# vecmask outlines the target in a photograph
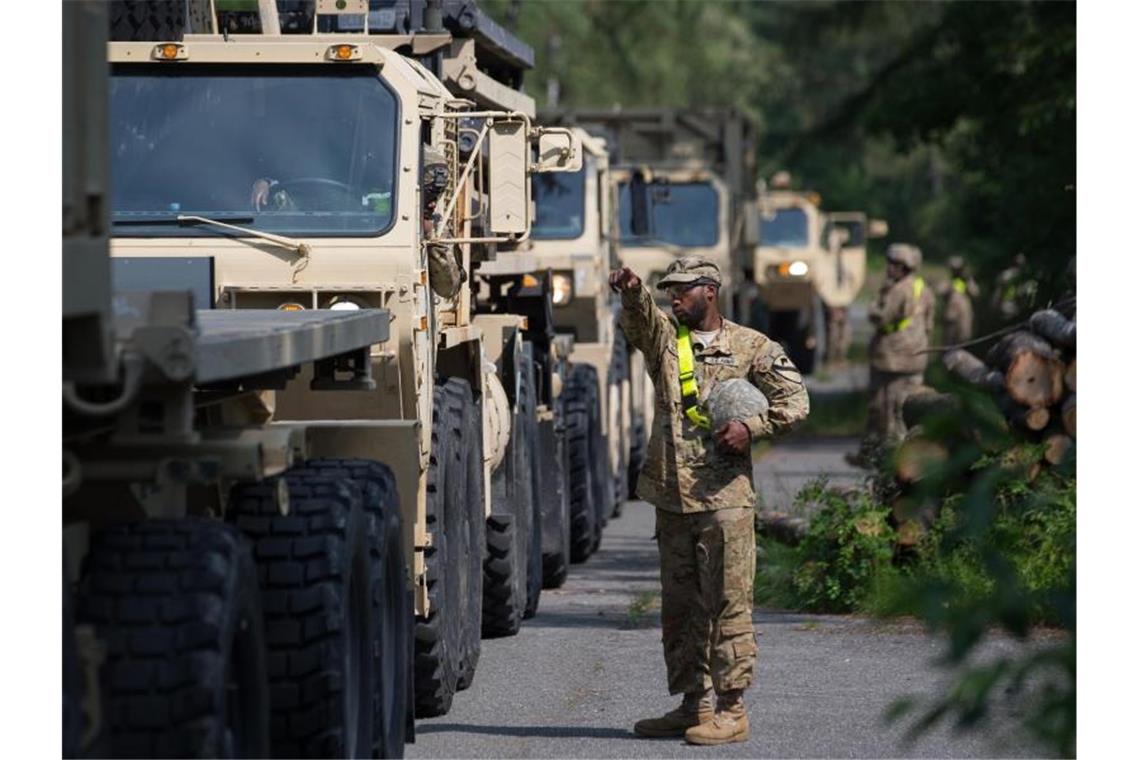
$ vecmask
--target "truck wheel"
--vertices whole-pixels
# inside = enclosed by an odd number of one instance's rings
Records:
[[[361,489],[351,480],[320,477],[302,468],[285,473],[284,480],[288,495],[287,514],[282,514],[279,480],[235,486],[230,495],[230,512],[235,523],[253,542],[264,601],[265,628],[269,654],[268,665],[273,710],[271,722],[274,755],[294,757],[367,757],[372,753],[373,692],[371,594],[368,522],[361,505]]]
[[[572,374],[578,377],[577,383],[585,389],[587,401],[586,405],[589,421],[589,452],[586,459],[591,469],[591,483],[595,508],[593,540],[588,554],[592,554],[599,548],[603,530],[613,509],[614,495],[612,487],[612,471],[609,461],[609,453],[606,442],[599,398],[600,388],[596,369],[589,365],[578,365],[572,369]]]
[[[533,458],[535,444],[533,390],[527,387],[526,378],[530,376],[531,368],[524,356],[520,363],[516,413],[513,418],[511,436],[503,462],[492,478],[492,514],[487,521],[487,556],[483,566],[483,635],[487,637],[509,636],[517,633],[527,610],[531,591],[532,544],[536,519]]]
[[[461,568],[456,610],[460,617],[462,644],[458,672],[457,689],[463,690],[471,686],[481,651],[483,596],[483,563],[486,550],[486,517],[484,509],[484,474],[480,403],[475,398],[467,381],[450,377],[445,384],[449,410],[455,420],[456,445],[461,454],[459,477],[450,480],[449,489],[455,491],[454,502],[458,508],[452,512],[457,521],[448,525],[448,530],[455,529],[451,536],[462,536],[459,542],[448,542],[454,552],[454,563],[450,566]]]
[[[189,518],[180,520],[151,520],[109,528],[93,539],[77,608],[78,621],[93,624],[107,651],[102,676],[105,697],[103,712],[111,757],[264,757],[270,753],[270,698],[261,601],[253,559],[242,537],[232,527],[211,519]]]
[[[528,548],[527,599],[524,611],[524,620],[533,617],[537,612],[544,580],[543,543],[543,515],[540,503],[542,488],[539,433],[537,418],[537,395],[535,377],[536,368],[533,356],[533,343],[524,340],[522,347],[522,357],[521,362],[525,369],[520,385],[521,395],[526,402],[519,407],[527,409],[523,424],[529,431],[529,475],[532,499],[531,540]]]
[[[136,41],[175,41],[182,40],[186,23],[186,4],[182,2],[164,2],[160,0],[116,0],[110,4],[110,18],[111,40]]]
[[[644,465],[647,449],[647,434],[644,416],[635,410],[631,415],[630,448],[630,455],[628,467],[628,499],[637,499],[636,489],[640,472]]]
[[[596,393],[590,394],[590,385],[586,381],[587,374],[579,370],[587,369],[580,366],[572,369],[563,392],[567,443],[569,455],[570,527],[570,562],[575,563],[584,562],[591,554],[596,543],[598,519],[601,513],[597,500],[598,490],[594,482],[597,469],[592,458],[594,437],[591,422],[591,401],[596,410]]]
[[[542,585],[544,589],[560,588],[567,578],[571,552],[570,523],[570,465],[565,392],[555,402],[554,420],[544,421],[539,427],[540,457],[538,467],[545,487],[535,492],[539,495],[542,517]]]
[[[458,603],[458,567],[452,559],[445,522],[448,515],[463,508],[454,501],[455,488],[449,488],[448,480],[458,478],[458,453],[455,446],[454,421],[449,412],[447,398],[442,384],[437,384],[433,391],[433,412],[429,466],[427,476],[426,530],[432,537],[431,545],[425,549],[426,584],[430,611],[426,618],[417,618],[415,633],[415,718],[442,716],[449,711],[457,686],[461,637],[460,620],[453,607]]]
[[[364,510],[369,522],[369,548],[373,634],[372,654],[373,670],[373,755],[388,758],[403,756],[406,736],[405,729],[409,695],[413,686],[409,676],[409,655],[414,614],[406,581],[407,572],[403,550],[400,505],[393,474],[387,465],[364,459],[309,459],[302,470],[320,477],[350,480],[360,488]]]

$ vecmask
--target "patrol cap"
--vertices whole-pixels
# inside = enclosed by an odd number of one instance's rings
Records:
[[[721,285],[721,275],[719,267],[713,262],[700,256],[684,256],[673,261],[657,284],[657,288],[663,290],[673,285],[682,284],[692,284],[698,281],[706,281],[710,284]]]
[[[961,256],[953,255],[947,261],[948,266],[952,273],[960,273],[964,271],[965,267],[965,261]]]
[[[918,269],[921,264],[922,258],[921,251],[915,246],[907,244],[897,243],[893,243],[887,248],[886,257],[889,262],[900,264],[912,271]]]

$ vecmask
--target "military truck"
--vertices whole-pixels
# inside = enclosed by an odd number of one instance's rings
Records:
[[[693,109],[689,110],[640,108],[634,109],[553,111],[540,114],[547,123],[579,126],[606,139],[614,168],[613,178],[618,187],[620,259],[644,277],[652,288],[673,259],[683,255],[700,255],[717,262],[723,272],[726,315],[736,319],[747,313],[751,303],[746,286],[751,280],[745,267],[751,263],[751,244],[755,236],[756,133],[754,123],[736,110]],[[644,181],[648,194],[646,230],[634,230],[631,188]]]
[[[389,310],[287,312],[275,310],[212,311],[201,308],[212,292],[209,259],[168,259],[124,267],[108,259],[108,212],[114,195],[108,175],[107,5],[97,1],[63,6],[64,127],[62,392],[63,422],[62,752],[63,756],[399,756],[409,724],[412,607],[399,498],[391,469],[375,460],[331,458],[306,424],[267,425],[260,396],[307,368],[315,383],[301,392],[328,397],[374,385],[368,353],[391,339]],[[165,280],[178,282],[169,290],[148,289],[147,284]]]
[[[880,220],[869,220],[863,212],[823,212],[818,193],[789,190],[790,177],[782,171],[763,187],[756,205],[759,211],[759,243],[755,249],[752,268],[762,307],[755,321],[759,329],[786,344],[791,360],[805,373],[810,373],[825,359],[840,361],[845,358],[850,343],[849,308],[865,282],[866,239],[886,235],[887,225]]]
[[[243,415],[272,431],[303,430],[313,475],[356,481],[363,492],[390,490],[387,500],[398,507],[405,576],[415,612],[413,657],[380,641],[370,646],[385,673],[403,673],[411,663],[416,715],[442,715],[476,672],[481,634],[510,633],[538,601],[541,560],[537,496],[540,473],[560,477],[563,469],[553,406],[559,383],[553,346],[541,342],[543,326],[518,307],[549,300],[549,282],[480,275],[499,250],[524,242],[531,225],[530,173],[577,170],[581,150],[570,131],[538,128],[524,112],[481,105],[511,91],[478,69],[448,67],[457,58],[470,65],[469,46],[444,28],[445,4],[421,6],[429,30],[375,34],[367,2],[316,2],[311,28],[283,35],[262,15],[257,34],[180,33],[175,40],[114,41],[110,45],[111,253],[123,280],[184,283],[189,270],[200,281],[198,303],[218,313],[271,310],[278,318],[387,314],[387,333],[348,358],[329,357],[295,372],[269,372],[241,396]],[[273,738],[291,755],[368,752],[368,744],[321,745],[327,726],[310,697],[333,688],[319,683],[323,658],[339,656],[318,631],[283,624],[269,667],[281,680],[273,692]],[[249,518],[249,531],[268,530],[254,552],[264,587],[276,578],[275,562],[304,557],[277,540],[274,520]],[[359,704],[369,699],[357,658],[341,672],[345,712],[361,727]],[[271,496],[294,500],[291,481],[271,493],[230,491],[218,502],[265,510]],[[321,593],[309,589],[272,613],[294,618]],[[458,98],[444,82],[474,83]],[[364,626],[378,617],[351,607]],[[254,342],[235,351],[270,352]],[[386,482],[376,472],[380,462],[391,470]],[[401,690],[391,678],[386,693]]]
[[[630,494],[630,471],[637,472],[645,456],[646,436],[631,415],[631,396],[643,392],[644,376],[639,357],[631,357],[638,367],[632,367],[627,343],[617,326],[618,301],[607,285],[608,272],[617,262],[616,188],[612,180],[606,143],[578,128],[573,128],[583,147],[583,165],[579,172],[537,175],[532,179],[536,210],[535,226],[525,249],[539,268],[552,270],[554,327],[568,356],[567,383],[562,395],[571,453],[571,559],[578,562],[586,559],[595,547],[606,518],[620,515],[621,504]],[[560,583],[566,573],[554,567],[550,584]]]

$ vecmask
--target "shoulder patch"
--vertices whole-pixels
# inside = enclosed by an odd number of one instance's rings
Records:
[[[786,354],[781,353],[774,361],[771,370],[786,380],[803,385],[803,376]]]

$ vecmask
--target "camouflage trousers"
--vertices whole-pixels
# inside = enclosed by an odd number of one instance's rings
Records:
[[[863,447],[873,447],[877,445],[899,443],[907,433],[902,411],[903,403],[909,394],[923,382],[923,373],[901,373],[881,371],[871,368],[870,387],[871,396],[868,409],[868,423]]]
[[[701,692],[713,687],[718,693],[748,687],[752,681],[757,648],[751,617],[756,558],[753,513],[752,508],[735,508],[700,513],[678,514],[657,510],[657,523],[662,591],[662,615],[663,643],[670,694]]]

